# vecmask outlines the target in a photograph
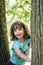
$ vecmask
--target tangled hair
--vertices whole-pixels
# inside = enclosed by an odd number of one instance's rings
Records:
[[[20,20],[16,20],[18,21],[15,21],[12,25],[10,29],[11,40],[13,40],[17,39],[15,35],[14,34],[14,26],[19,26],[19,27],[24,29],[24,39],[30,38],[31,36],[27,26],[24,24],[25,23]]]

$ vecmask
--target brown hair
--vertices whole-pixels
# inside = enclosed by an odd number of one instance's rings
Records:
[[[14,26],[21,26],[19,27],[24,29],[24,39],[30,38],[30,36],[31,36],[27,26],[24,24],[25,23],[20,20],[16,20],[18,21],[15,21],[12,25],[10,29],[11,40],[13,40],[17,39],[14,34]]]

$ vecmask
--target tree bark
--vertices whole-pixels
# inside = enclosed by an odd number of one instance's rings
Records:
[[[32,60],[31,65],[43,65],[43,0],[32,0],[31,5],[32,3],[32,7],[30,8],[32,8],[31,13],[31,28],[32,38],[31,42],[32,50]]]
[[[8,44],[7,31],[6,19],[5,14],[5,0],[0,0],[0,64],[2,65],[6,65],[6,63],[8,60],[10,56]]]

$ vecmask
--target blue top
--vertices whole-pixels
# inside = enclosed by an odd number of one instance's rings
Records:
[[[28,48],[29,50],[28,44],[30,44],[30,39],[26,39],[22,44],[19,40],[16,40],[14,41],[11,49],[13,50],[12,55],[10,59],[11,62],[17,65],[20,65],[24,63],[26,61],[22,59],[17,56],[14,50],[14,48],[20,49],[22,52],[23,53],[26,55],[27,55]]]

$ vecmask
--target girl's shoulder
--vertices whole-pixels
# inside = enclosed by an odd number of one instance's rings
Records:
[[[31,41],[31,38],[27,38],[26,41]]]
[[[20,46],[20,43],[19,45],[18,40],[14,40],[12,47],[12,49],[17,48],[21,47]]]
[[[25,43],[28,44],[30,44],[31,38],[27,38],[29,39],[26,39]]]

